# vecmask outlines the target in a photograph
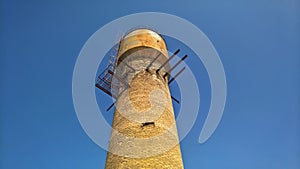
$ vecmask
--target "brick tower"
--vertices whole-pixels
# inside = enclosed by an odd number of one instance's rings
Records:
[[[168,82],[169,76],[166,72],[170,69],[170,65],[168,61],[168,54],[166,45],[164,39],[157,33],[148,29],[136,29],[124,36],[120,42],[118,52],[117,65],[113,76],[118,80],[118,85],[114,86],[117,92],[116,107],[114,112],[114,116],[108,154],[107,156],[105,169],[111,169],[125,168],[131,169],[140,168],[171,169],[183,168],[183,165],[172,103]]]

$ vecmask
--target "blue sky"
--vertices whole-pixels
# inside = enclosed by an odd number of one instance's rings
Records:
[[[170,48],[175,50],[178,46],[190,55],[187,62],[195,70],[200,72],[197,79],[200,83],[201,99],[201,107],[195,126],[181,144],[184,166],[189,169],[207,168],[212,169],[264,169],[268,168],[277,169],[300,169],[300,30],[300,2],[295,0],[260,0],[246,1],[242,0],[216,1],[173,1],[169,0],[139,1],[132,0],[124,1],[66,1],[32,1],[0,0],[0,7],[0,57],[0,71],[1,75],[0,86],[0,169],[45,169],[60,168],[65,169],[104,168],[106,152],[93,143],[83,131],[77,119],[72,100],[72,76],[74,64],[82,46],[92,33],[107,23],[122,16],[138,12],[165,12],[185,18],[200,28],[214,44],[223,63],[227,79],[228,94],[223,119],[213,136],[204,144],[199,144],[197,140],[208,110],[210,97],[208,77],[200,61],[195,61],[192,52],[181,44],[170,42]],[[96,90],[98,98],[106,96]],[[101,107],[108,107],[105,101]],[[176,96],[176,87],[172,87],[174,91]]]

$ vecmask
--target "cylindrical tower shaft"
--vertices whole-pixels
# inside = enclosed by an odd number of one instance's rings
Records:
[[[161,65],[167,61],[168,55],[166,45],[164,40],[160,35],[153,31],[146,29],[138,29],[129,33],[121,40],[118,53],[118,61],[115,75],[119,79],[124,79],[117,84],[118,95],[112,128],[111,137],[106,162],[106,169],[129,168],[183,168],[183,166],[175,120],[171,97],[168,84],[168,77],[162,77],[169,68],[169,63],[164,66],[157,74],[157,70]]]

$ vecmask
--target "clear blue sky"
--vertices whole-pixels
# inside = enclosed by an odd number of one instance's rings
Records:
[[[141,1],[132,0],[122,1],[80,1],[76,0],[42,1],[0,0],[0,7],[0,111],[0,169],[98,169],[104,167],[106,153],[89,139],[82,129],[77,119],[73,106],[71,89],[73,68],[80,49],[91,34],[110,21],[125,15],[139,12],[154,11],[170,13],[186,19],[198,26],[210,39],[216,47],[224,66],[228,85],[228,97],[223,119],[213,136],[204,144],[198,144],[198,137],[207,113],[210,98],[208,77],[200,61],[193,61],[193,55],[187,61],[195,71],[199,71],[200,90],[203,97],[197,122],[189,134],[181,144],[184,163],[187,169],[299,169],[300,165],[300,9],[300,2],[295,0],[240,0],[218,1],[214,0],[196,1],[163,0]],[[170,41],[170,48],[175,50],[177,46]],[[96,97],[107,97],[98,91]],[[104,109],[109,104],[103,103]]]

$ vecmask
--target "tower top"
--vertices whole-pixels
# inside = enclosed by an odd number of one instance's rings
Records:
[[[161,35],[154,31],[146,28],[142,28],[140,29],[136,29],[131,31],[124,36],[121,40],[119,45],[118,56],[120,60],[125,59],[121,57],[123,57],[125,53],[133,49],[141,47],[147,47],[155,49],[160,52],[167,58],[168,54],[166,45],[165,41]]]

